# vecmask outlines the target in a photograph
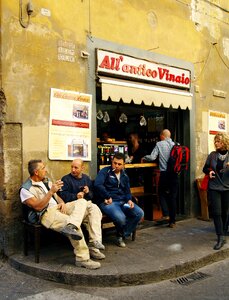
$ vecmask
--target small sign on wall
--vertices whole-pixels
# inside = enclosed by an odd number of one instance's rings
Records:
[[[219,132],[227,132],[227,114],[222,112],[213,111],[209,111],[208,122],[208,145],[209,153],[215,150],[214,145],[214,136]]]
[[[57,56],[58,60],[63,61],[74,63],[75,61],[75,45],[74,43],[69,41],[60,40],[58,41],[57,50]]]

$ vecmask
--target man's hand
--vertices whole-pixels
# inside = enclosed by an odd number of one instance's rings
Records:
[[[66,214],[66,206],[64,202],[62,202],[58,204],[58,209],[59,209],[61,213]]]
[[[130,205],[130,209],[133,209],[134,207],[134,202],[132,200],[128,200],[128,202],[126,202]]]
[[[83,191],[86,195],[87,194],[89,193],[89,187],[88,186],[84,186]]]
[[[76,197],[77,195],[77,199],[84,198],[84,194],[86,194],[84,192],[81,192],[77,193]]]
[[[56,182],[52,184],[52,186],[50,190],[53,194],[57,192],[57,191],[61,189],[64,184],[63,181],[59,180],[56,181]]]
[[[106,199],[104,200],[104,204],[108,205],[112,203],[112,198],[108,198],[110,199]]]

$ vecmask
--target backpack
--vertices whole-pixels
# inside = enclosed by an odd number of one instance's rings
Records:
[[[190,151],[188,147],[187,146],[183,146],[177,143],[172,147],[169,159],[167,163],[167,171],[172,172],[179,173],[184,170],[188,170],[188,166],[190,155]]]

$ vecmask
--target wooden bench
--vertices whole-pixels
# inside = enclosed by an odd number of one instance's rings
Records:
[[[40,259],[40,255],[41,241],[42,231],[53,231],[51,230],[46,228],[41,224],[33,224],[29,222],[24,219],[22,222],[23,224],[23,254],[28,257],[29,241],[30,235],[31,235],[33,239],[34,255],[35,263],[39,263]],[[112,221],[105,215],[103,215],[101,222],[102,229],[104,229],[108,227],[114,227],[114,225]],[[136,237],[136,229],[132,234],[132,241],[134,241]],[[24,218],[27,211],[24,204],[23,206],[23,210]]]
[[[29,234],[31,234],[34,240],[33,242],[34,248],[35,263],[39,263],[40,259],[40,254],[41,238],[42,230],[48,230],[50,229],[46,229],[43,225],[39,224],[32,224],[25,220],[23,220],[24,242],[23,251],[25,256],[28,256]],[[151,196],[154,194],[150,193],[145,193],[144,190],[144,186],[140,186],[138,187],[132,187],[131,189],[131,193],[134,198],[134,200],[137,204],[139,202],[138,198],[144,197],[147,196]],[[114,227],[114,225],[110,218],[105,215],[103,215],[101,223],[102,227],[102,229],[104,229],[108,227]],[[132,240],[133,242],[136,238],[136,229],[132,234]],[[22,205],[23,209],[23,213],[24,217],[27,212],[26,208],[25,210],[25,205]]]

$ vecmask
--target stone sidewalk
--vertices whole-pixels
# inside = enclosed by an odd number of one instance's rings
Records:
[[[21,271],[40,278],[63,283],[86,286],[92,286],[109,287],[114,286],[137,285],[149,283],[177,277],[192,272],[205,265],[225,258],[229,256],[229,243],[218,251],[213,250],[216,239],[213,222],[208,222],[192,218],[177,222],[176,228],[168,228],[167,225],[154,226],[150,225],[146,226],[142,225],[137,232],[136,241],[126,240],[127,248],[120,248],[115,245],[115,236],[109,232],[105,233],[103,242],[107,248],[104,252],[106,259],[101,261],[102,268],[95,270],[89,270],[82,268],[78,268],[74,266],[74,255],[70,244],[56,244],[45,246],[41,249],[40,264],[35,264],[33,252],[30,251],[29,256],[26,257],[21,254],[15,254],[9,258],[9,263],[15,268]]]

